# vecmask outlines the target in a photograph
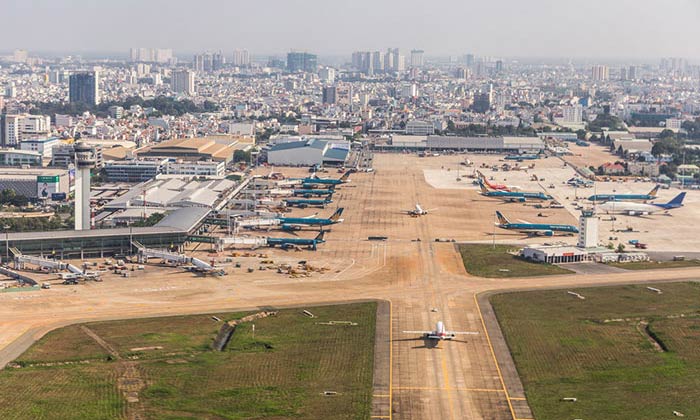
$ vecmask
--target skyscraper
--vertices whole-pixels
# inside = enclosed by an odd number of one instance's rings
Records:
[[[180,69],[172,71],[171,82],[171,90],[176,93],[182,93],[188,95],[194,95],[195,91],[195,85],[194,81],[195,77],[195,72],[191,70],[187,69]]]
[[[234,50],[232,62],[233,66],[242,67],[246,67],[250,66],[250,55],[248,50]]]
[[[300,71],[305,72],[316,72],[317,68],[317,55],[304,52],[291,52],[287,54],[287,70],[290,72],[296,72]]]
[[[592,79],[595,81],[605,81],[609,80],[609,70],[608,66],[604,65],[594,65],[591,70]]]
[[[322,100],[324,104],[335,104],[336,102],[337,97],[336,92],[336,87],[334,86],[328,86],[323,88],[322,95]]]
[[[71,74],[69,78],[69,101],[72,103],[82,103],[91,105],[95,105],[99,103],[99,74],[97,70],[90,72],[82,72]]]
[[[410,60],[410,66],[413,67],[422,67],[424,64],[424,51],[422,50],[413,50],[411,51]]]

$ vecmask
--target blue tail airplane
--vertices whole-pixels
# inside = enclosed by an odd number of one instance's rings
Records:
[[[482,195],[500,199],[510,202],[524,202],[528,200],[538,200],[543,201],[552,199],[552,197],[542,192],[505,191],[498,191],[490,190],[480,179],[479,183]]]
[[[657,198],[657,194],[660,187],[661,186],[657,185],[647,194],[596,194],[589,197],[588,196],[588,200],[592,202],[622,201],[642,201],[653,200]]]
[[[320,178],[314,174],[310,177],[300,179],[303,184],[312,185],[317,185],[321,184],[330,185],[337,185],[349,182],[349,177],[353,170],[347,170],[341,177],[337,179],[331,178]]]
[[[321,231],[316,237],[311,239],[299,238],[267,238],[267,245],[271,247],[279,246],[283,249],[286,249],[301,246],[306,246],[315,251],[317,249],[317,245],[325,242],[324,237],[326,231]]]
[[[320,218],[316,217],[298,218],[282,217],[278,219],[283,230],[299,230],[304,226],[318,226],[320,227],[327,226],[343,222],[344,221],[340,217],[344,209],[339,207],[329,218]]]
[[[293,199],[291,198],[287,199],[283,199],[287,206],[303,208],[310,206],[319,206],[325,208],[329,204],[334,201],[329,197],[326,198],[316,199]]]
[[[335,192],[333,184],[329,189],[311,189],[307,188],[301,189],[293,189],[293,195],[296,196],[310,197],[317,196],[331,196]]]
[[[497,227],[508,230],[514,230],[535,236],[553,236],[554,232],[560,232],[566,234],[574,234],[579,232],[578,228],[572,225],[550,224],[518,223],[511,223],[501,212],[496,211],[498,222]]]

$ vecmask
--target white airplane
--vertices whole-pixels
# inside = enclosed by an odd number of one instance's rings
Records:
[[[651,204],[622,201],[609,201],[599,206],[598,207],[598,211],[610,214],[625,214],[631,216],[640,216],[647,215],[659,212],[669,212],[669,211],[683,206],[683,201],[685,197],[686,193],[682,192],[670,201],[664,204],[658,203],[649,203]]]
[[[414,209],[410,210],[407,211],[407,214],[413,217],[416,217],[426,215],[433,211],[438,209],[432,209],[426,210],[421,207],[420,204],[416,204]]]
[[[423,334],[424,338],[428,339],[437,340],[452,340],[455,336],[460,335],[478,335],[478,332],[468,332],[446,331],[443,321],[438,321],[436,325],[436,329],[433,331],[403,331],[403,333],[412,334]]]

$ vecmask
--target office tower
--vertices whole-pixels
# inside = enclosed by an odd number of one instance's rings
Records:
[[[14,83],[15,82],[10,82],[10,84],[6,86],[4,94],[6,98],[15,98],[16,96],[16,87]]]
[[[195,91],[195,72],[191,70],[187,69],[177,69],[172,72],[171,79],[171,90],[176,93],[182,93],[188,95],[194,95]]]
[[[496,62],[495,69],[497,73],[498,73],[502,72],[504,68],[502,60],[497,60]]]
[[[465,59],[465,63],[467,67],[471,67],[474,65],[475,61],[475,56],[472,54],[466,54]]]
[[[595,81],[605,81],[609,80],[609,69],[607,66],[603,65],[594,65],[591,70],[592,79]]]
[[[411,51],[410,60],[410,66],[413,67],[422,67],[424,64],[424,51],[422,50],[413,50]]]
[[[148,48],[130,48],[130,62],[144,62],[148,63],[152,62],[157,63],[167,63],[171,61],[173,57],[172,49]]]
[[[629,80],[637,80],[637,67],[635,66],[629,66],[629,68],[627,74]]]
[[[474,95],[474,98],[472,106],[472,111],[479,113],[486,113],[491,107],[491,93],[487,92],[481,92]]]
[[[336,96],[337,91],[335,86],[328,86],[323,88],[322,95],[322,100],[324,104],[335,104],[337,99],[337,94]]]
[[[384,60],[384,56],[380,51],[376,51],[372,53],[373,57],[372,61],[374,66],[374,69],[375,73],[378,72],[383,72],[385,69]]]
[[[69,99],[70,103],[82,103],[92,105],[97,105],[99,102],[99,74],[97,70],[90,72],[82,72],[71,74],[69,78]]]
[[[628,73],[627,68],[623,67],[619,69],[621,70],[620,71],[619,78],[621,81],[625,81],[628,80]]]
[[[287,70],[290,72],[316,72],[317,68],[317,57],[315,54],[311,54],[304,52],[291,52],[287,54]]]
[[[384,56],[384,67],[385,71],[393,71],[394,69],[394,57],[393,50],[391,49],[387,49],[387,51]]]
[[[456,77],[459,79],[468,79],[470,75],[471,72],[469,68],[461,67],[456,70]]]
[[[325,67],[319,70],[319,77],[322,82],[330,84],[334,83],[335,79],[336,72],[334,68],[329,67]]]
[[[250,55],[248,50],[234,50],[233,55],[232,62],[233,66],[242,67],[246,67],[250,66]]]
[[[225,62],[225,58],[221,50],[218,52],[213,54],[212,59],[212,71],[220,70],[224,68]]]

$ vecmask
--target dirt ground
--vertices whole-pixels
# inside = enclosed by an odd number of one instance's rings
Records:
[[[446,167],[456,168],[463,156],[419,157],[408,155],[375,154],[375,173],[354,173],[349,184],[340,187],[332,206],[320,211],[320,215],[330,214],[336,206],[345,206],[344,223],[333,226],[317,252],[261,249],[255,255],[233,257],[231,250],[214,256],[203,244],[192,254],[217,260],[229,274],[223,277],[199,277],[180,269],[150,265],[126,278],[106,275],[103,282],[72,286],[59,286],[35,292],[0,294],[0,366],[13,359],[44,333],[60,326],[82,321],[193,313],[381,298],[389,301],[390,326],[387,342],[390,367],[385,389],[375,390],[374,418],[419,419],[525,419],[532,418],[515,371],[494,347],[475,299],[476,294],[486,291],[643,281],[697,278],[700,269],[681,269],[610,274],[587,274],[521,279],[481,279],[465,274],[453,243],[435,242],[436,237],[467,241],[493,241],[494,213],[498,208],[514,220],[546,220],[555,223],[576,223],[575,215],[566,209],[537,210],[530,205],[504,203],[480,196],[475,189],[435,188],[426,181],[426,170],[441,171]],[[406,330],[432,330],[437,321],[443,321],[450,330],[479,332],[463,341],[445,342],[432,349],[415,334],[402,333]],[[302,260],[327,270],[301,278],[259,269],[262,259],[294,263]],[[560,196],[560,177],[567,175],[560,159],[551,158],[536,161],[535,173],[545,178],[544,189]],[[499,173],[497,181],[514,182],[531,189],[528,172]],[[543,238],[529,238],[498,230],[497,241],[542,243]],[[418,201],[425,209],[434,209],[429,215],[415,218],[406,214]],[[370,235],[386,235],[389,240],[380,242],[366,240]],[[316,210],[294,209],[293,215],[309,215]],[[666,225],[655,236],[666,236],[669,229],[683,229]],[[671,220],[684,220],[682,212]],[[536,216],[541,212],[547,213],[546,219]],[[288,173],[303,173],[302,168]],[[305,237],[314,232],[300,232]],[[565,237],[554,240],[573,241]]]

